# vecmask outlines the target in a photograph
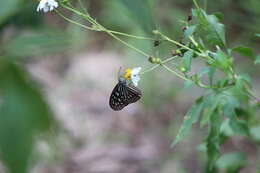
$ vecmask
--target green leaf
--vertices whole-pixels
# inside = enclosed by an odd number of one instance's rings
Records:
[[[235,134],[239,134],[243,136],[250,136],[249,128],[247,122],[243,120],[239,120],[234,113],[232,116],[232,118],[230,118],[230,126],[233,131]]]
[[[188,51],[184,53],[183,60],[183,65],[187,73],[187,71],[190,71],[191,67],[191,62],[193,54],[193,52],[192,51]]]
[[[190,81],[185,81],[184,84],[184,88],[187,89],[191,87],[194,83],[193,82],[189,80]]]
[[[260,142],[260,126],[255,126],[250,128],[250,133],[253,139],[256,141]]]
[[[237,79],[234,87],[230,88],[229,93],[227,94],[236,96],[237,99],[241,102],[247,102],[249,99],[249,94],[246,88],[246,86],[250,87],[251,85],[251,81],[249,77],[245,75],[241,75],[237,76]]]
[[[21,0],[3,0],[5,1],[1,1],[0,12],[0,25],[4,23],[7,19],[8,18],[16,13],[19,9],[21,2]]]
[[[125,5],[125,7],[129,10],[132,15],[136,20],[143,28],[146,32],[151,33],[152,33],[152,31],[156,29],[154,21],[152,16],[150,4],[148,0],[117,0],[120,2]]]
[[[185,31],[184,34],[184,38],[188,38],[193,35],[196,30],[197,26],[198,25],[191,25],[193,26],[189,26]]]
[[[221,100],[222,98],[221,104],[222,110],[223,108],[223,113],[227,115],[229,115],[234,109],[239,107],[240,105],[240,103],[236,96],[231,93],[227,91],[225,93],[224,91],[221,95]]]
[[[9,169],[11,173],[27,173],[27,167],[30,153],[33,147],[33,143],[35,138],[40,133],[46,131],[50,128],[51,122],[51,114],[48,106],[40,94],[39,91],[28,84],[28,80],[25,75],[17,66],[2,59],[0,59],[0,90],[1,94],[0,115],[0,155],[1,159],[6,165]]]
[[[220,101],[221,101],[219,96],[214,94],[215,95],[211,95],[204,99],[204,108],[201,121],[200,124],[201,127],[208,123],[209,123],[209,121],[212,115],[215,111],[217,107],[218,106]]]
[[[209,134],[206,140],[207,153],[208,159],[207,168],[207,172],[211,172],[214,168],[216,162],[220,155],[219,150],[220,140],[220,136],[221,118],[221,114],[218,113],[218,111],[214,111],[210,118],[209,129]]]
[[[223,50],[218,49],[216,53],[211,52],[211,55],[214,59],[208,61],[208,63],[212,65],[214,67],[221,69],[223,72],[228,73],[230,72],[230,67],[232,64],[232,57],[229,56],[222,51]]]
[[[260,64],[260,55],[256,56],[254,63],[255,65]]]
[[[216,70],[216,68],[212,67],[210,67],[210,69],[208,73],[208,78],[211,86],[212,84],[213,86],[213,80]]]
[[[260,37],[260,34],[256,34],[257,37]]]
[[[194,17],[196,17],[199,23],[199,30],[203,31],[202,32],[202,34],[201,34],[210,45],[215,47],[217,45],[221,47],[225,47],[226,46],[225,33],[224,25],[220,23],[219,24],[218,18],[214,15],[207,15],[205,11],[201,9],[198,9],[194,10],[193,8],[192,13]]]
[[[230,79],[227,77],[220,79],[217,83],[218,86],[222,88],[227,86],[229,83]]]
[[[234,173],[239,172],[239,170],[243,167],[247,165],[247,159],[243,152],[231,152],[223,155],[219,158],[216,164],[218,168],[224,170],[229,173]]]
[[[238,118],[235,111],[235,108],[237,108],[241,105],[240,104],[236,97],[232,96],[233,95],[223,93],[222,109],[225,116],[227,116],[229,119],[229,125],[232,130],[234,134],[239,134],[245,136],[250,136],[250,134],[247,122],[245,120],[239,119]]]
[[[186,114],[184,118],[184,120],[182,124],[176,137],[171,146],[173,147],[185,137],[189,132],[193,124],[197,122],[199,118],[201,111],[202,111],[204,102],[203,101],[203,97],[198,98],[196,101],[189,110]]]
[[[238,53],[243,56],[250,57],[248,58],[254,59],[255,54],[254,53],[253,49],[248,47],[242,46],[238,46],[232,49],[233,51]]]
[[[219,21],[223,20],[224,18],[224,17],[223,13],[219,12],[214,13],[212,14],[217,17]]]
[[[233,135],[234,135],[234,133],[230,126],[230,119],[226,119],[222,122],[220,130],[221,134],[225,135],[225,136],[229,137]]]
[[[45,55],[61,51],[67,49],[70,44],[71,44],[72,40],[68,35],[69,34],[52,31],[40,31],[36,32],[28,33],[23,33],[15,37],[8,42],[6,43],[6,47],[4,47],[6,52],[9,56],[22,57],[27,57],[41,55]]]
[[[213,79],[216,69],[215,67],[203,67],[203,68],[199,73],[199,75],[200,79],[203,75],[207,74],[208,76],[209,83],[212,85],[213,83]]]

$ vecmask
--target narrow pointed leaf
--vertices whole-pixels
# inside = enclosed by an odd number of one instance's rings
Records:
[[[203,97],[198,98],[196,101],[192,106],[187,113],[184,118],[184,120],[176,137],[172,144],[172,148],[173,147],[185,137],[189,132],[193,124],[197,122],[201,113],[201,112],[203,108],[204,103],[203,101]]]

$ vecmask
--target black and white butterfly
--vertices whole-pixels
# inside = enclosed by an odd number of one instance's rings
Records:
[[[126,106],[137,101],[141,98],[142,94],[141,90],[136,87],[130,83],[127,83],[127,81],[119,79],[118,83],[113,90],[110,97],[109,104],[111,108],[115,111],[117,111],[121,110]]]

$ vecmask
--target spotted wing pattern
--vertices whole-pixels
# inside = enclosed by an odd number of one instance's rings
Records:
[[[111,94],[109,102],[110,106],[113,110],[118,111],[122,109],[129,104],[133,103],[137,101],[141,98],[141,94],[142,96],[141,90],[136,87],[132,85],[128,85],[125,83],[119,81],[118,83],[113,90]]]

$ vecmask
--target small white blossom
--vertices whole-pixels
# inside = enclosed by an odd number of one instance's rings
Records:
[[[57,2],[54,0],[41,0],[37,8],[37,12],[41,11],[45,12],[45,13],[53,10],[53,9],[58,7],[58,2]]]
[[[135,67],[137,68],[133,68],[131,74],[131,79],[134,85],[137,86],[140,79],[139,72],[140,74],[141,68],[142,67]]]

